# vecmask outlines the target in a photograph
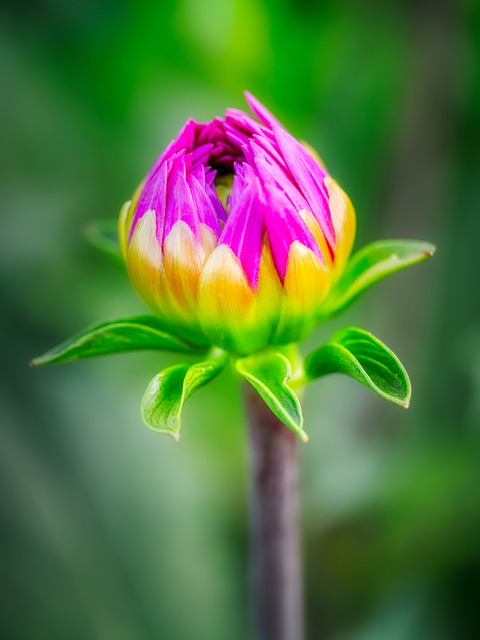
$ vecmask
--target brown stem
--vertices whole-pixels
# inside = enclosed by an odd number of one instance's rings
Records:
[[[251,387],[245,389],[245,398],[250,431],[251,480],[250,547],[252,594],[251,601],[255,640],[302,640],[304,636],[301,569],[299,541],[297,481],[298,477],[297,436],[279,421],[256,392]]]

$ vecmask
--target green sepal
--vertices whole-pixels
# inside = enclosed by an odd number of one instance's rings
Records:
[[[122,352],[141,350],[161,350],[185,353],[198,352],[198,349],[166,331],[162,323],[155,316],[141,315],[132,317],[99,323],[91,326],[31,362],[33,366],[71,361],[79,359]]]
[[[115,258],[123,261],[118,234],[118,218],[109,218],[94,221],[88,224],[85,230],[85,234],[90,243],[98,249]]]
[[[383,240],[369,244],[353,255],[347,263],[345,269],[337,283],[333,287],[321,308],[318,320],[338,314],[353,302],[367,289],[381,279],[397,271],[420,262],[433,255],[436,249],[434,245],[428,242],[409,240]]]
[[[403,407],[408,408],[411,395],[411,384],[406,370],[396,355],[373,335],[361,329],[350,327],[336,332],[331,340],[314,351],[305,359],[304,368],[307,381],[312,380],[331,373],[343,373],[354,378],[382,397]]]
[[[180,436],[181,414],[184,404],[192,393],[209,382],[221,372],[227,362],[227,353],[218,351],[218,355],[213,355],[210,359],[193,364],[183,363],[171,366],[157,374],[150,382],[143,397],[141,405],[141,412],[143,420],[147,427],[157,432],[169,434],[178,441]]]
[[[296,394],[287,382],[291,378],[292,370],[290,362],[283,354],[270,351],[238,359],[235,365],[237,372],[245,378],[257,391],[271,410],[283,423],[297,434],[304,441],[309,440],[307,435],[303,430],[303,417],[300,402]]]

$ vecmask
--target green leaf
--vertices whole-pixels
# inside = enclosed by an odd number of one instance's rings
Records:
[[[235,366],[237,371],[254,387],[274,414],[288,427],[298,434],[303,441],[308,441],[308,436],[303,430],[303,418],[299,399],[287,382],[291,376],[291,365],[288,359],[282,354],[273,352],[266,352],[238,359]]]
[[[422,261],[434,254],[436,249],[434,245],[426,242],[410,240],[384,240],[369,244],[352,256],[339,280],[334,286],[325,301],[320,311],[320,319],[337,314],[342,311],[354,301],[358,296],[375,283],[388,275],[404,268]]]
[[[111,256],[117,259],[123,259],[121,253],[118,235],[118,219],[115,218],[92,221],[85,229],[85,234],[90,243],[98,249]]]
[[[83,358],[129,351],[153,349],[187,353],[198,350],[177,337],[166,332],[161,322],[153,316],[142,315],[128,318],[104,322],[93,325],[41,356],[34,359],[31,364],[34,366],[71,361]]]
[[[341,330],[335,333],[331,340],[310,354],[305,360],[304,366],[307,379],[312,380],[331,373],[343,373],[354,378],[384,398],[408,409],[411,395],[411,384],[407,373],[401,362],[391,350],[371,334],[358,328],[350,327]]]
[[[141,412],[144,423],[152,430],[171,435],[176,441],[180,437],[179,433],[181,425],[181,413],[185,402],[192,393],[209,382],[221,372],[227,360],[227,354],[221,352],[218,356],[192,365],[185,363],[174,365],[157,374],[150,382],[143,397],[141,405]]]

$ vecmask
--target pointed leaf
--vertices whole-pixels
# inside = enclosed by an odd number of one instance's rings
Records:
[[[85,229],[85,234],[90,243],[98,249],[115,258],[123,260],[120,247],[118,233],[118,220],[115,218],[92,221]]]
[[[225,365],[227,356],[223,353],[217,357],[191,365],[184,363],[172,366],[157,374],[150,382],[143,397],[141,405],[141,412],[144,423],[152,430],[170,435],[176,440],[180,439],[179,433],[181,425],[181,413],[185,402],[192,393],[209,382],[221,372]]]
[[[426,242],[410,240],[384,240],[369,244],[355,254],[348,262],[342,275],[329,294],[320,311],[320,319],[334,315],[342,311],[349,305],[362,293],[376,282],[390,274],[404,268],[422,261],[431,256],[435,253],[435,246]]]
[[[308,437],[303,430],[303,418],[299,399],[293,390],[286,384],[291,375],[291,366],[289,360],[283,355],[279,353],[267,352],[269,353],[258,354],[238,359],[235,366],[237,371],[256,389],[273,413],[288,427],[298,434],[303,441],[307,441]]]
[[[64,362],[96,356],[131,351],[152,349],[188,353],[197,349],[179,338],[166,332],[161,322],[153,316],[142,315],[128,318],[104,322],[93,325],[41,356],[34,359],[31,364],[37,366],[46,364]]]
[[[350,327],[341,330],[335,333],[331,340],[310,354],[305,360],[304,367],[307,378],[311,380],[332,373],[343,373],[354,378],[387,400],[408,408],[411,395],[411,385],[407,372],[399,360],[391,350],[371,334],[361,329]]]

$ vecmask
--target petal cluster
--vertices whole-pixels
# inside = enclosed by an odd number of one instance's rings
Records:
[[[323,167],[313,151],[292,137],[270,112],[251,95],[245,94],[256,119],[240,110],[228,109],[223,118],[216,118],[208,123],[187,122],[177,137],[158,159],[130,202],[123,206],[119,225],[121,245],[131,280],[146,302],[180,334],[199,344],[213,344],[236,353],[252,352],[271,344],[285,344],[303,339],[315,325],[319,311],[333,281],[341,271],[351,250],[355,231],[355,214],[349,199]]]

